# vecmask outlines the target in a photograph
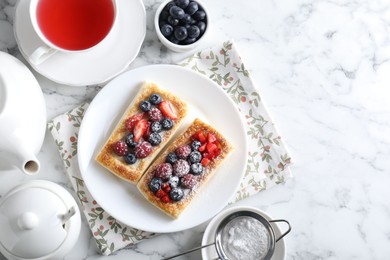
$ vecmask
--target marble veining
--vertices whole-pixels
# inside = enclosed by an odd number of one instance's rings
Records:
[[[390,101],[390,2],[386,0],[294,0],[290,1],[274,0],[255,1],[213,0],[206,3],[212,15],[210,35],[198,50],[217,44],[226,39],[234,39],[242,57],[258,86],[263,101],[267,106],[294,159],[293,172],[295,179],[237,204],[257,206],[276,218],[287,218],[293,226],[292,232],[286,237],[287,259],[388,259],[390,254],[390,188]],[[200,245],[203,232],[207,223],[186,231],[156,236],[106,257],[100,255],[85,222],[76,248],[64,259],[159,259]],[[16,171],[2,172],[0,179],[0,197],[17,184],[34,178],[45,179],[55,182],[72,191],[51,136],[48,132],[38,158],[43,166],[39,176],[27,177]],[[53,82],[34,72],[41,85],[46,100],[48,120],[82,103],[91,101],[103,86],[70,87]],[[153,15],[160,1],[144,0],[147,12],[147,30],[146,37],[139,55],[128,69],[150,64],[165,63],[174,63],[186,57],[190,53],[172,53],[162,46],[154,32]],[[13,25],[16,0],[0,0],[0,51],[8,52],[25,62],[19,51],[13,33]],[[200,253],[196,252],[180,259],[201,259]]]

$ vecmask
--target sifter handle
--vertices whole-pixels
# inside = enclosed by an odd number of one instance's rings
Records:
[[[285,236],[291,231],[291,227],[290,223],[286,220],[281,219],[279,220],[271,220],[268,222],[285,222],[288,226],[288,230],[281,235],[280,237],[275,240],[275,242],[277,242]]]
[[[216,243],[212,243],[208,244],[198,247],[192,249],[182,253],[178,254],[165,258],[161,259],[162,260],[167,260],[175,258],[179,256],[180,256],[193,252],[206,247],[210,246],[215,244]],[[217,259],[219,259],[218,257]]]

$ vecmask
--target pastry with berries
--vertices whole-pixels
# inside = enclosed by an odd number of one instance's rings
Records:
[[[168,91],[162,89],[153,83],[145,82],[126,110],[102,148],[96,158],[97,162],[114,174],[123,179],[132,183],[137,183],[156,156],[168,142],[179,127],[187,113],[187,106],[185,102],[175,95]]]
[[[186,208],[196,196],[196,194],[207,188],[205,183],[216,174],[223,174],[223,172],[216,172],[217,169],[233,149],[231,145],[223,135],[211,126],[203,122],[199,119],[195,119],[193,123],[159,155],[140,180],[137,186],[140,191],[148,201],[173,218],[177,218]]]

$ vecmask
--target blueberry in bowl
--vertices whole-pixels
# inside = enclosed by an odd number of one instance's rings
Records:
[[[158,38],[167,48],[176,52],[184,52],[192,49],[199,44],[199,43],[205,36],[208,30],[209,24],[208,12],[206,10],[204,4],[197,0],[165,0],[159,7],[156,12],[155,19],[155,27]]]

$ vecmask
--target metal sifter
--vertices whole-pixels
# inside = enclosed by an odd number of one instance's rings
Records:
[[[163,260],[171,259],[214,245],[217,253],[218,257],[214,259],[228,260],[243,259],[253,259],[266,260],[270,259],[274,253],[276,243],[291,231],[291,227],[288,221],[282,219],[276,220],[268,220],[260,214],[250,210],[240,210],[231,213],[224,217],[217,226],[214,237],[214,242],[198,247],[192,249],[185,252],[162,259]],[[243,225],[246,230],[254,228],[254,225],[245,227],[245,220],[249,223],[255,223],[255,227],[257,229],[262,231],[263,239],[264,244],[261,245],[257,244],[257,250],[261,246],[261,253],[255,252],[246,252],[247,256],[239,255],[238,249],[234,245],[240,235],[235,235],[234,225]],[[270,223],[283,222],[288,225],[288,229],[277,238],[276,238],[274,229]],[[245,243],[244,247],[248,247],[248,241],[244,241]],[[258,232],[255,236],[260,237]]]

